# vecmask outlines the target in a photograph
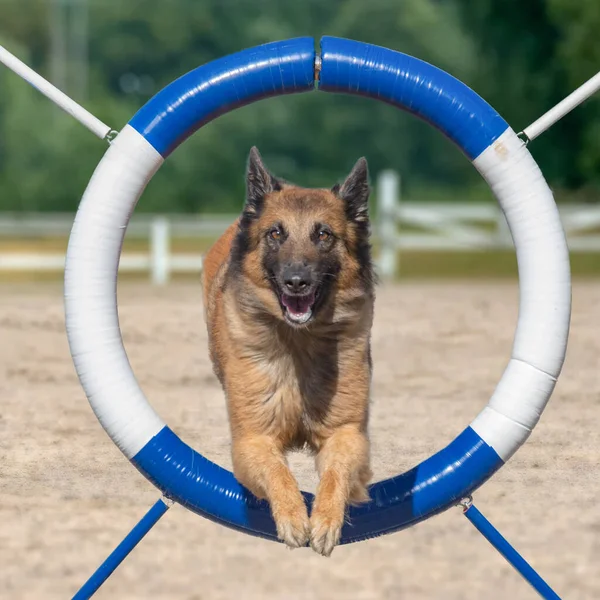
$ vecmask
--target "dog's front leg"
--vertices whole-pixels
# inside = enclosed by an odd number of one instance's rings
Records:
[[[269,501],[273,517],[276,524],[278,537],[290,548],[306,546],[309,535],[309,523],[307,509],[297,483],[288,466],[282,450],[275,439],[266,435],[241,437],[233,441],[233,468],[236,479],[258,497]]]
[[[320,476],[320,480],[313,506],[310,522],[311,527],[310,544],[314,551],[325,556],[329,556],[339,541],[347,504],[368,501],[369,497],[366,486],[372,475],[369,465],[369,442],[367,436],[358,425],[345,425],[336,429],[326,441],[317,456],[317,466]]]

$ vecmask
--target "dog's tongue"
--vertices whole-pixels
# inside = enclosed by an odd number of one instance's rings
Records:
[[[289,312],[298,315],[304,314],[308,312],[314,302],[314,294],[310,294],[305,296],[291,296],[284,294],[282,297],[282,302]]]

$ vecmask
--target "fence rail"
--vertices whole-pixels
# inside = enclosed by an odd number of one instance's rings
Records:
[[[450,250],[463,252],[512,248],[512,240],[504,217],[498,206],[492,203],[418,203],[401,201],[399,174],[392,171],[383,171],[378,178],[376,186],[376,202],[373,232],[378,251],[376,263],[382,278],[390,278],[398,273],[399,257],[403,251],[429,251]],[[123,252],[119,270],[127,272],[147,272],[155,284],[165,284],[172,273],[189,273],[200,272],[202,265],[202,254],[173,252],[171,242],[175,239],[216,239],[234,219],[234,215],[147,215],[142,213],[133,216],[127,231],[127,239],[148,240],[148,252]],[[71,229],[74,215],[57,213],[49,214],[36,214],[2,213],[0,217],[0,238],[22,240],[50,237],[67,238]],[[570,250],[574,252],[600,252],[600,205],[580,204],[559,206]],[[64,269],[64,253],[16,252],[0,252],[0,271],[60,271]]]

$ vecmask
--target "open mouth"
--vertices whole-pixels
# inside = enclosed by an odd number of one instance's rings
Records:
[[[281,302],[284,309],[285,316],[287,320],[294,324],[304,324],[308,322],[312,316],[316,298],[316,291],[312,291],[311,293],[304,295],[291,295],[284,293],[281,296]]]

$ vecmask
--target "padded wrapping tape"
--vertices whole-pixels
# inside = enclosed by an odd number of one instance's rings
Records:
[[[187,73],[166,87],[143,106],[129,122],[132,127],[142,134],[165,159],[171,152],[200,127],[220,115],[260,99],[273,96],[314,90],[314,39],[307,37],[288,40],[271,43],[241,51],[210,62]]]
[[[432,124],[456,143],[470,159],[474,159],[507,129],[508,125],[492,107],[466,85],[447,73],[419,59],[381,47],[350,40],[326,36],[321,39],[321,67],[319,90],[346,93],[374,98],[408,111]]]
[[[423,520],[454,505],[490,477],[503,463],[494,450],[484,442],[471,428],[467,428],[445,448],[406,473],[372,485],[369,491],[372,501],[358,507],[350,507],[348,522],[343,526],[341,544],[349,543],[399,530]],[[275,526],[267,502],[258,500],[237,482],[232,473],[213,463],[182,442],[169,428],[165,426],[132,460],[134,465],[167,496],[197,513],[229,527],[269,539],[276,540]],[[312,494],[304,493],[307,504],[312,504]]]

